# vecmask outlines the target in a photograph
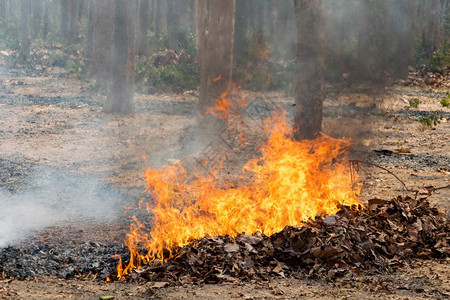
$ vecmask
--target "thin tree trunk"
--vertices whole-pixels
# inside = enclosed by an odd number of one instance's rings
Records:
[[[65,38],[66,38],[68,33],[68,29],[69,13],[69,8],[68,8],[70,0],[60,0],[61,12],[61,24],[60,22],[61,28],[61,33],[64,39]]]
[[[93,0],[93,23],[91,24],[93,32],[92,56],[89,68],[89,74],[96,78],[96,85],[102,87],[106,87],[106,85],[110,80],[111,76],[112,60],[111,46],[112,46],[114,23],[114,5],[111,5],[111,2],[107,0]]]
[[[49,30],[50,16],[49,12],[50,10],[50,6],[51,4],[47,2],[45,2],[44,5],[44,12],[43,23],[42,36],[44,40],[46,40],[48,35]]]
[[[67,0],[69,1],[68,5],[68,9],[69,25],[67,36],[67,41],[69,45],[73,44],[76,42],[78,33],[78,12],[79,6],[80,0]]]
[[[416,17],[418,2],[417,0],[398,0],[399,10],[405,13],[404,17],[399,20],[400,23],[397,32],[396,40],[398,41],[397,53],[396,58],[396,63],[394,75],[397,78],[406,78],[408,74],[408,68],[413,58],[414,54],[415,39],[414,32],[414,25]]]
[[[297,49],[298,69],[295,114],[295,139],[315,139],[321,130],[322,120],[322,112],[324,92],[323,88],[324,80],[324,60],[323,37],[323,22],[321,14],[321,0],[295,0],[295,10],[297,29]]]
[[[242,60],[247,57],[248,53],[248,43],[246,34],[248,29],[248,15],[249,1],[245,0],[236,0],[236,4],[235,21],[236,22],[235,29],[235,36],[234,49],[235,59]]]
[[[6,0],[0,0],[0,18],[5,19],[6,17],[6,8],[7,10],[6,4]]]
[[[96,0],[90,0],[88,3],[88,21],[89,27],[88,25],[87,43],[87,47],[86,56],[88,60],[91,60],[93,55],[93,35],[95,23],[94,20],[94,3],[92,3]]]
[[[180,19],[179,10],[179,5],[180,5],[179,1],[175,0],[168,0],[167,3],[168,6],[167,15],[168,41],[167,45],[168,47],[166,48],[173,50],[178,50],[178,45],[179,23],[179,17]]]
[[[425,30],[423,34],[423,41],[424,47],[426,51],[427,58],[431,60],[435,51],[441,43],[442,39],[441,30],[441,0],[427,0],[425,6]]]
[[[198,0],[198,13],[197,18],[200,31],[196,32],[199,36],[199,44],[198,57],[200,69],[200,95],[198,105],[198,110],[203,115],[209,107],[213,107],[217,98],[224,92],[225,92],[231,83],[233,59],[234,27],[235,0]]]
[[[33,28],[34,26],[33,35],[33,39],[37,39],[40,38],[41,29],[42,15],[42,2],[40,1],[32,1],[33,21]]]
[[[162,4],[160,0],[154,0],[155,2],[155,9],[156,7],[155,14],[156,14],[155,19],[155,36],[156,40],[159,40],[161,36],[162,24],[161,26],[162,12]]]
[[[29,26],[30,4],[30,0],[22,0],[20,1],[21,7],[20,5],[21,11],[20,36],[21,36],[20,52],[20,56],[22,61],[25,61],[29,54],[31,42],[29,32]]]
[[[147,35],[149,27],[150,22],[149,15],[150,11],[149,0],[140,0],[139,7],[139,27],[138,36],[137,49],[136,53],[140,55],[147,55],[148,53],[148,35]]]
[[[133,18],[135,13],[134,2],[129,2],[125,0],[115,0],[115,7],[114,46],[114,54],[113,77],[112,85],[108,94],[106,102],[102,111],[109,113],[129,113],[133,112],[134,78],[134,24]]]

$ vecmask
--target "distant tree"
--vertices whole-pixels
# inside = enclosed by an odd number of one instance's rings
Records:
[[[28,56],[29,55],[31,42],[29,32],[29,25],[30,7],[31,3],[30,0],[20,0],[20,11],[21,13],[20,32],[21,41],[20,46],[20,54],[21,60],[25,61],[25,60]]]
[[[114,26],[113,53],[114,62],[112,70],[112,85],[110,86],[106,101],[103,107],[103,111],[109,113],[129,113],[133,112],[134,78],[134,56],[135,52],[134,45],[134,40],[135,28],[133,19],[135,12],[135,1],[119,0],[115,0]]]
[[[50,6],[51,4],[47,1],[45,2],[44,3],[44,13],[43,20],[42,37],[45,41],[46,40],[48,36],[50,24]],[[54,5],[53,3],[52,5]]]
[[[397,42],[397,52],[395,56],[394,75],[397,78],[406,78],[408,74],[408,68],[414,57],[415,40],[414,27],[418,6],[418,0],[397,0],[399,11],[404,14],[398,18],[398,24],[394,31],[395,39]]]
[[[154,0],[155,4],[154,3],[155,9],[155,14],[154,18],[155,22],[155,36],[156,40],[159,40],[161,38],[163,27],[162,21],[163,9],[163,2],[159,0]]]
[[[178,41],[180,22],[179,23],[180,15],[179,9],[181,5],[180,1],[176,0],[167,0],[168,9],[167,10],[167,27],[168,31],[167,48],[173,50],[178,50]]]
[[[234,50],[234,54],[236,59],[243,60],[248,54],[248,44],[247,35],[248,27],[249,1],[247,0],[236,0],[235,23],[235,33]]]
[[[139,27],[137,40],[136,47],[137,45],[136,53],[139,55],[147,55],[149,48],[148,32],[150,25],[150,5],[149,0],[139,0]]]
[[[89,0],[87,3],[88,7],[88,30],[86,42],[86,57],[88,61],[92,60],[93,50],[93,43],[94,23],[94,5],[93,0]]]
[[[6,17],[7,6],[6,5],[6,0],[0,0],[0,18],[5,19]]]
[[[80,18],[83,1],[79,0],[68,0],[68,3],[67,7],[68,11],[67,14],[69,19],[68,24],[67,34],[65,36],[68,45],[70,45],[76,43],[78,35],[79,18]]]
[[[441,28],[441,21],[442,5],[441,0],[423,0],[419,9],[422,19],[421,37],[422,39],[422,48],[424,51],[424,55],[426,59],[431,60],[435,51],[442,42],[443,38]]]
[[[68,34],[69,10],[69,1],[72,1],[70,0],[60,0],[61,11],[60,16],[60,31],[63,38],[66,38]]]
[[[43,1],[32,1],[33,23],[33,39],[37,39],[40,38],[41,31],[42,15],[42,7]]]
[[[200,72],[200,93],[198,105],[198,109],[201,114],[204,114],[208,108],[214,106],[215,100],[231,85],[233,60],[234,26],[235,4],[235,0],[197,0],[196,7],[197,17],[198,53],[198,57]]]
[[[98,87],[105,87],[110,80],[112,71],[112,51],[111,47],[113,39],[114,19],[114,5],[110,5],[113,3],[107,0],[92,0],[91,4],[92,16],[91,21],[89,26],[92,30],[92,39],[87,41],[93,44],[87,48],[92,48],[92,53],[88,72],[90,76],[96,79],[96,83]]]
[[[361,0],[360,7],[358,14],[359,20],[358,24],[360,31],[358,36],[357,65],[355,72],[353,74],[354,81],[365,81],[370,82],[375,85],[383,86],[386,79],[386,73],[388,70],[388,59],[391,53],[390,51],[392,44],[390,33],[391,24],[391,20],[388,15],[388,1],[383,1]]]
[[[294,0],[297,29],[297,48],[298,72],[296,85],[294,126],[296,130],[294,135],[296,139],[314,139],[321,132],[322,119],[324,72],[323,26],[321,0]]]

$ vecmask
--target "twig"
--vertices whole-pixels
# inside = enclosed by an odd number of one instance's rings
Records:
[[[349,160],[351,164],[352,163],[361,163],[376,167],[381,169],[387,172],[396,178],[403,186],[406,191],[415,193],[417,198],[417,194],[421,191],[413,189],[408,189],[405,183],[396,175],[391,171],[386,168],[370,162],[355,159],[353,160]],[[425,187],[426,190],[430,193],[439,190],[446,189],[450,188],[450,184],[445,186],[439,187],[435,187],[429,188]],[[350,175],[353,177],[353,174]]]
[[[403,186],[403,187],[405,191],[416,192],[408,189],[406,185],[399,177],[389,170],[388,169],[373,163],[365,161],[354,159],[355,160],[350,160],[351,163],[361,163],[376,167],[381,169],[387,172],[397,179]]]
[[[427,190],[432,191],[434,191],[444,189],[450,188],[450,183],[449,185],[440,187],[432,188],[428,189],[427,187]]]

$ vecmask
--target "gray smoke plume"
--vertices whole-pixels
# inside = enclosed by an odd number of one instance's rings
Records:
[[[75,173],[69,173],[65,170],[53,169],[40,169],[35,172],[30,181],[30,188],[18,193],[12,194],[0,189],[0,248],[12,244],[43,228],[62,222],[79,220],[106,221],[116,218],[121,210],[121,196],[119,190],[109,185],[102,184],[99,179],[91,175]]]

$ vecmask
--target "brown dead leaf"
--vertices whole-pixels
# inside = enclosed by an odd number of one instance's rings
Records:
[[[240,245],[236,244],[229,243],[224,245],[224,249],[227,253],[231,253],[238,252],[240,247],[238,246]]]

